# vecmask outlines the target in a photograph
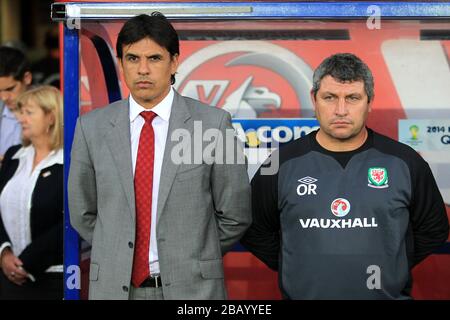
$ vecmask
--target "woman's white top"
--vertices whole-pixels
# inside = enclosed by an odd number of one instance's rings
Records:
[[[50,174],[50,170],[46,173],[44,169],[56,164],[63,164],[63,149],[51,151],[48,155],[33,168],[35,150],[33,146],[29,146],[20,148],[11,159],[19,159],[19,164],[12,178],[8,181],[0,195],[0,211],[4,226],[12,243],[4,242],[0,247],[0,254],[6,247],[10,247],[15,256],[19,256],[22,252],[31,242],[30,214],[32,197],[34,189],[40,174]],[[46,271],[59,271],[60,266],[54,266]]]

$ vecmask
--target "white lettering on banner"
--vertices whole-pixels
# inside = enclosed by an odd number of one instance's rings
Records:
[[[237,137],[243,142],[247,142],[247,133],[256,131],[256,136],[259,142],[265,144],[277,142],[278,143],[285,143],[299,138],[308,134],[314,130],[318,129],[318,126],[300,126],[295,126],[291,128],[287,126],[279,126],[272,128],[269,126],[261,126],[256,129],[251,129],[246,132],[243,128],[241,123],[237,122],[233,122],[232,124],[236,132]],[[267,134],[271,132],[271,135]]]
[[[66,283],[66,287],[70,290],[77,289],[78,291],[81,287],[80,282],[80,277],[81,273],[80,268],[78,265],[69,265],[66,269],[66,274],[70,275],[67,278]]]
[[[366,25],[369,30],[374,30],[374,29],[378,30],[381,29],[381,9],[379,6],[375,5],[370,5],[367,9],[367,14],[368,12],[369,16],[366,22]]]
[[[281,126],[274,128],[272,132],[272,138],[277,141],[278,141],[281,143],[285,143],[291,141],[293,137],[293,133],[291,129],[289,127],[285,126]],[[285,132],[284,133],[282,136],[281,132]]]

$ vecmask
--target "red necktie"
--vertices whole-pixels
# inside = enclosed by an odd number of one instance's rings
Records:
[[[150,241],[151,219],[153,176],[154,158],[154,134],[152,122],[156,115],[153,111],[148,112],[141,112],[140,115],[145,119],[145,123],[141,130],[136,163],[134,180],[136,211],[136,233],[134,254],[132,276],[132,283],[135,287],[139,287],[145,279],[149,277],[150,273],[149,268],[149,253]]]

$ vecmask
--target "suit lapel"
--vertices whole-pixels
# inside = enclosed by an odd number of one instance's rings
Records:
[[[191,116],[183,97],[175,91],[173,104],[169,121],[169,125],[165,148],[161,173],[159,188],[157,216],[157,224],[164,211],[164,208],[178,169],[179,165],[172,163],[171,154],[173,147],[179,143],[179,141],[171,141],[172,132],[177,129],[187,129],[193,138],[193,128],[188,121]]]
[[[122,104],[118,104],[114,112],[111,113],[110,126],[105,136],[106,141],[112,153],[113,159],[116,164],[119,177],[130,208],[132,222],[135,222],[135,206],[134,183],[132,164],[131,151],[130,121],[129,118],[129,102],[127,98]]]

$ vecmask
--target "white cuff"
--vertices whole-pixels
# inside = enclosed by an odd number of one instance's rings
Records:
[[[0,247],[0,258],[1,256],[1,255],[6,248],[10,248],[12,247],[11,243],[7,242],[4,242]]]

